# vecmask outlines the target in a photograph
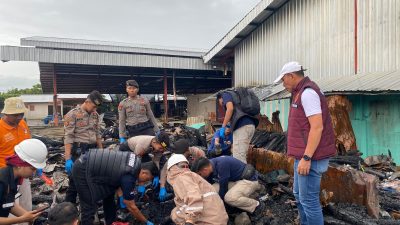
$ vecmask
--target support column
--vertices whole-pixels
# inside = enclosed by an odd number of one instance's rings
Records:
[[[54,64],[53,65],[53,97],[53,117],[54,125],[57,126],[58,126],[58,122],[57,107],[57,83],[56,72]]]
[[[165,68],[164,70],[164,96],[163,98],[165,115],[164,116],[164,122],[167,123],[168,123],[168,104],[167,87],[167,74]]]
[[[174,100],[175,112],[177,107],[177,103],[176,88],[176,80],[175,71],[173,71],[173,96]]]

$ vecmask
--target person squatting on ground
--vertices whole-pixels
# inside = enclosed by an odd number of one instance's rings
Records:
[[[92,149],[78,159],[73,167],[72,176],[74,180],[80,201],[81,211],[81,223],[84,225],[92,225],[94,221],[94,216],[97,210],[97,202],[103,199],[103,205],[106,224],[111,224],[116,221],[116,206],[114,198],[116,190],[120,188],[122,189],[123,202],[130,213],[140,222],[146,223],[148,225],[153,225],[139,210],[134,201],[136,192],[135,189],[136,184],[143,185],[159,174],[158,170],[156,166],[153,162],[141,163],[141,159],[133,153],[129,151],[124,152],[105,149]]]
[[[299,211],[301,223],[303,225],[323,225],[323,215],[319,199],[320,191],[321,176],[327,170],[330,157],[336,154],[335,140],[333,128],[326,99],[319,87],[308,77],[303,76],[305,69],[297,62],[290,62],[284,65],[275,83],[278,84],[283,82],[283,86],[291,93],[291,104],[289,113],[287,143],[287,155],[295,158],[294,167],[294,180],[293,191]]]
[[[238,159],[244,163],[247,163],[247,154],[250,143],[255,131],[255,127],[258,125],[259,121],[255,116],[259,114],[260,110],[259,105],[259,101],[257,97],[250,99],[246,105],[250,107],[244,107],[245,100],[249,99],[248,97],[254,96],[254,93],[247,89],[241,88],[236,91],[225,91],[217,94],[217,99],[220,106],[224,107],[225,111],[225,115],[222,126],[220,130],[220,136],[223,137],[225,136],[225,130],[229,122],[233,131],[233,138],[232,151],[233,157]]]
[[[152,161],[156,164],[159,169],[163,167],[166,163],[167,159],[163,156],[163,152],[170,146],[170,142],[168,134],[163,131],[158,131],[155,136],[142,135],[129,138],[127,141],[121,144],[119,150],[122,151],[131,151],[141,158],[141,161],[144,162]],[[159,184],[159,176],[155,176],[153,180],[153,189],[157,188]],[[143,194],[145,190],[144,186],[139,187],[139,192]]]
[[[97,91],[92,91],[83,104],[73,109],[66,114],[64,118],[64,135],[65,157],[65,169],[68,175],[71,175],[72,168],[75,161],[81,154],[85,154],[90,148],[102,148],[102,143],[100,131],[100,125],[99,116],[96,111],[97,107],[101,105],[103,101],[102,95]],[[73,178],[69,176],[69,186],[66,195],[66,201],[76,203],[77,192],[75,187]]]
[[[201,158],[194,162],[192,167],[192,171],[197,173],[212,184],[218,182],[218,185],[214,185],[215,189],[217,189],[220,197],[224,199],[225,203],[233,207],[235,207],[250,213],[254,220],[256,220],[262,216],[265,206],[263,202],[254,199],[250,197],[259,191],[264,187],[258,182],[258,176],[254,167],[250,164],[246,164],[235,158],[230,156],[221,156],[213,159]]]
[[[17,97],[6,98],[4,104],[4,109],[2,110],[3,116],[0,121],[0,168],[6,167],[6,158],[15,154],[14,147],[22,141],[31,138],[30,131],[27,124],[23,118],[27,110],[21,98]],[[23,179],[23,181],[20,185],[18,191],[22,196],[17,200],[22,208],[28,211],[32,211],[32,200],[31,185],[29,179]],[[42,171],[38,170],[38,174]]]
[[[189,166],[194,161],[201,157],[205,157],[205,153],[202,149],[192,146],[191,148],[189,141],[185,139],[180,139],[174,143],[171,147],[172,153],[175,154],[180,154],[184,155],[189,162]],[[160,187],[159,200],[162,201],[166,200],[167,194],[166,186],[167,178],[167,164],[165,164],[162,169],[160,173]]]
[[[212,158],[217,157],[223,155],[232,155],[231,150],[232,145],[233,141],[233,135],[230,128],[229,124],[225,127],[224,131],[224,135],[221,135],[221,130],[219,129],[215,132],[212,139],[207,152],[208,158]]]
[[[155,133],[159,131],[158,125],[156,120],[151,109],[149,101],[145,98],[138,95],[139,89],[138,83],[134,80],[127,80],[126,83],[126,90],[128,97],[120,102],[118,107],[119,115],[119,131],[120,143],[126,142],[127,137],[133,137],[140,135],[147,135],[154,136]],[[128,131],[129,135],[126,134],[126,130]]]
[[[79,223],[79,214],[77,209],[74,204],[73,204],[69,202],[64,202],[54,206],[49,212],[48,215],[48,225],[78,225]]]
[[[6,162],[7,166],[0,169],[0,224],[14,224],[27,222],[31,223],[43,212],[33,211],[28,211],[21,207],[15,200],[17,192],[17,187],[22,179],[26,179],[31,177],[36,173],[36,169],[43,169],[46,165],[47,149],[44,143],[36,139],[26,139],[15,146],[15,154],[6,158]],[[9,213],[13,214],[16,217],[8,217]]]
[[[178,225],[185,225],[196,224],[200,225],[205,224],[222,225],[226,225],[228,221],[228,217],[223,202],[216,191],[213,186],[196,173],[190,171],[188,161],[184,155],[178,154],[173,154],[167,162],[168,168],[167,177],[168,183],[172,185],[175,195],[174,201],[176,206],[171,213],[171,219]]]

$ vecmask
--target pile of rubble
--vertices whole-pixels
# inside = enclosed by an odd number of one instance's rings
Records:
[[[286,141],[286,135],[283,133],[271,132],[260,130],[256,130],[252,138],[251,143],[253,145],[258,148],[262,148],[276,151],[277,152],[285,153],[287,144]]]
[[[325,224],[339,225],[354,224],[400,224],[400,195],[400,173],[391,158],[390,151],[388,155],[367,157],[364,161],[361,157],[361,152],[354,151],[341,151],[339,155],[331,159],[330,169],[341,171],[345,174],[349,171],[359,174],[364,172],[372,175],[377,178],[378,182],[377,198],[379,198],[378,211],[378,216],[371,214],[371,207],[363,202],[359,204],[345,203],[337,203],[338,196],[333,196],[332,192],[324,189],[321,193],[321,202],[323,206]],[[255,197],[262,199],[266,204],[265,216],[258,221],[251,221],[247,214],[227,207],[228,213],[230,217],[229,224],[299,224],[297,208],[292,192],[293,180],[292,176],[293,170],[293,162],[284,157],[286,150],[286,137],[284,133],[271,130],[267,131],[256,130],[252,140],[255,150],[249,150],[249,160],[260,172],[259,181],[266,188]],[[45,174],[53,180],[54,185],[45,184],[43,180],[37,177],[32,180],[33,203],[35,208],[40,203],[56,204],[63,201],[65,197],[65,192],[68,186],[68,178],[64,171],[64,149],[62,141],[39,136],[33,136],[45,142],[49,149],[49,156],[48,165],[44,170]],[[137,201],[144,214],[157,224],[173,224],[168,218],[170,212],[174,206],[173,199],[161,204],[157,199],[158,189],[153,192],[149,192],[145,201]],[[165,126],[165,131],[170,134],[171,142],[184,138],[189,139],[192,145],[207,147],[205,129],[196,129],[180,124],[174,126]],[[103,133],[105,147],[118,143],[117,139],[118,130],[116,124],[109,122]],[[118,218],[121,222],[134,223],[134,219],[125,210],[120,210]],[[44,224],[45,219],[41,218],[34,224]],[[337,190],[343,193],[355,191],[348,189]],[[102,218],[102,210],[100,206],[99,211],[99,218]],[[332,183],[339,178],[331,178]],[[348,180],[354,178],[350,176]],[[343,176],[339,173],[338,177]]]

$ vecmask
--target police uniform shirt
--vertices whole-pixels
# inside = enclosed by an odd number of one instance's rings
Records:
[[[76,107],[66,114],[64,118],[64,127],[65,133],[64,144],[71,144],[75,142],[85,143],[90,144],[95,144],[97,140],[101,138],[100,129],[99,116],[97,112],[95,111],[90,114],[84,110],[80,107]]]
[[[118,107],[119,115],[119,137],[126,137],[126,126],[131,126],[135,125],[149,121],[153,124],[154,128],[153,128],[155,132],[159,131],[157,124],[157,122],[151,109],[149,101],[145,98],[138,96],[134,98],[129,97],[121,101]]]

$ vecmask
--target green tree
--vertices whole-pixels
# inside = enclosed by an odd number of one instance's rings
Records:
[[[4,100],[11,97],[15,97],[19,96],[23,94],[41,94],[43,93],[42,89],[41,84],[36,84],[29,88],[22,89],[14,88],[9,90],[5,92],[1,92],[0,95],[0,108],[3,108],[4,104]]]

